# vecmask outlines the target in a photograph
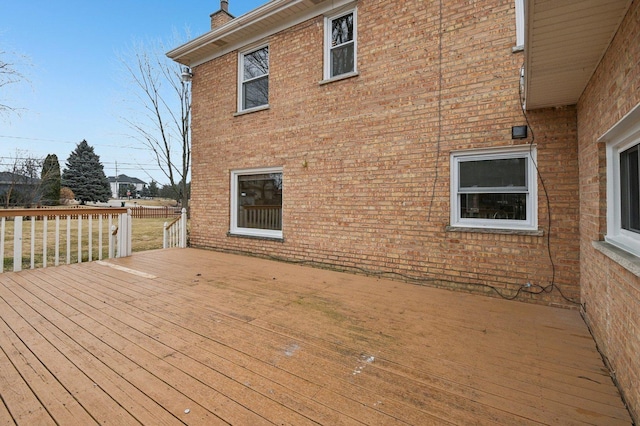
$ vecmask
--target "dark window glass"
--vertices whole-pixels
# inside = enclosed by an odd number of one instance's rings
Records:
[[[250,53],[249,53],[244,56],[244,79],[245,81],[250,79],[268,74],[269,70],[269,60],[268,47],[266,47]]]
[[[268,104],[269,82],[268,77],[264,77],[259,79],[254,80],[244,83],[243,88],[243,109],[248,109]]]
[[[237,227],[272,230],[282,230],[282,173],[268,173],[270,174],[246,175],[242,175],[238,176],[238,202]]]
[[[350,14],[337,18],[331,21],[331,32],[330,65],[331,77],[355,71],[355,57],[354,30],[354,16],[351,12]]]
[[[331,52],[331,76],[333,77],[339,75],[348,73],[354,71],[354,45],[350,44],[337,48],[333,49]]]
[[[500,159],[460,162],[459,167],[459,188],[503,188],[512,187],[527,188],[527,158],[511,158],[509,159]]]
[[[268,104],[269,86],[269,55],[268,46],[247,54],[243,56],[242,109],[248,109]]]
[[[490,219],[511,220],[526,220],[526,205],[527,195],[524,193],[475,193],[471,194],[460,194],[460,218]]]
[[[621,198],[620,202],[621,208],[621,227],[626,230],[638,233],[640,233],[640,197],[639,146],[637,145],[620,153],[620,177],[621,189],[620,194]]]

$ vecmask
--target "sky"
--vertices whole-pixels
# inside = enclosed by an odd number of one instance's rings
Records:
[[[0,5],[0,53],[4,62],[10,62],[27,78],[20,83],[0,88],[0,102],[20,109],[20,114],[0,115],[0,171],[5,171],[16,158],[43,158],[48,154],[56,154],[63,170],[67,159],[80,141],[87,140],[100,158],[106,175],[124,174],[149,182],[153,180],[162,185],[168,182],[148,148],[132,138],[133,132],[123,121],[122,116],[137,113],[128,111],[135,102],[120,58],[128,56],[136,43],[150,44],[164,42],[170,49],[176,47],[175,34],[181,34],[184,42],[210,30],[210,14],[219,10],[220,0],[1,0]],[[265,4],[268,0],[229,0],[229,12],[237,17]]]

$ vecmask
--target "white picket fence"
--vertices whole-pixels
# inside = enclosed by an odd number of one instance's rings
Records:
[[[33,269],[37,266],[48,267],[50,258],[55,266],[63,262],[69,264],[74,256],[78,263],[95,260],[102,260],[105,247],[108,258],[130,256],[132,251],[131,247],[131,212],[124,208],[47,208],[43,209],[16,209],[0,210],[0,273],[5,271],[5,248],[12,246],[13,272],[23,270],[23,259],[26,253],[30,260],[30,268]],[[53,244],[49,242],[50,226],[54,227]],[[12,221],[12,238],[8,233],[11,223]],[[26,223],[30,223],[30,228],[25,229]],[[62,252],[65,258],[60,258]],[[97,233],[97,239],[93,233]]]
[[[187,248],[187,213],[185,207],[181,211],[181,215],[171,222],[164,222],[163,243],[163,248],[171,248],[176,247],[183,248]]]

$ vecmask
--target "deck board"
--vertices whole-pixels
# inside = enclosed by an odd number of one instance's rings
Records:
[[[584,323],[576,311],[520,303],[272,261],[194,249],[173,249],[139,253],[127,258],[0,275],[0,424],[185,424],[318,425],[541,424],[632,424]]]

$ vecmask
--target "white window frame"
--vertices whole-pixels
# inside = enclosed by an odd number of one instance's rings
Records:
[[[324,31],[325,35],[324,46],[324,80],[340,79],[357,74],[357,62],[358,39],[357,34],[358,30],[357,17],[357,7],[349,7],[333,14],[325,16],[324,23]],[[352,71],[334,76],[331,76],[331,67],[332,29],[332,21],[349,14],[353,14],[353,28],[354,64],[354,68]]]
[[[283,239],[283,230],[274,230],[237,227],[238,197],[238,176],[267,174],[272,173],[281,173],[284,179],[283,167],[267,167],[265,168],[242,169],[231,171],[230,192],[230,234],[249,236],[268,238]],[[284,198],[283,200],[283,208],[284,206]]]
[[[269,52],[269,70],[266,74],[266,77],[270,84],[270,71],[271,67],[270,62],[271,49],[268,43],[261,43],[263,44],[254,45],[244,49],[238,53],[238,73],[237,96],[237,112],[244,112],[255,111],[269,108],[269,99],[266,104],[249,108],[243,108],[243,97],[244,85],[247,81],[244,80],[244,64],[245,56],[262,49],[267,48]],[[261,76],[256,78],[262,78],[265,76]],[[270,92],[267,97],[270,98]]]
[[[621,194],[620,163],[620,154],[633,146],[640,144],[640,103],[628,114],[598,140],[606,142],[607,172],[607,231],[605,237],[605,241],[634,255],[640,257],[640,234],[623,229],[621,222]]]
[[[450,215],[450,222],[453,227],[501,229],[508,230],[516,230],[537,231],[538,223],[538,199],[536,161],[536,146],[524,145],[523,146],[489,149],[472,150],[452,152],[451,157],[450,204],[451,208]],[[526,220],[462,218],[460,214],[459,171],[459,163],[467,161],[494,160],[500,159],[519,158],[527,158]]]
[[[516,34],[516,48],[524,48],[525,38],[525,11],[524,0],[515,0]]]

